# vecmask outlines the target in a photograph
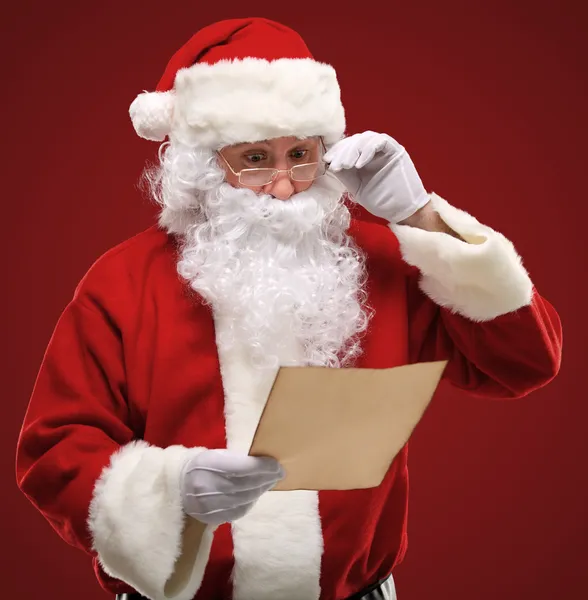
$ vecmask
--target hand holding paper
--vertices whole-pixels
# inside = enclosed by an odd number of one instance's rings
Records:
[[[233,521],[245,515],[250,510],[261,495],[272,488],[285,474],[276,459],[264,457],[253,457],[235,453],[225,450],[207,450],[188,459],[183,470],[181,484],[184,510],[187,514],[205,524],[216,525]]]

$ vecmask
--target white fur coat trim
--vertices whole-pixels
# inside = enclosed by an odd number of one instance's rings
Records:
[[[213,64],[200,63],[178,71],[172,92],[146,92],[139,95],[130,107],[131,118],[138,135],[147,139],[161,141],[168,135],[185,143],[215,149],[238,143],[259,141],[284,136],[323,136],[328,145],[342,138],[345,128],[345,116],[335,71],[331,66],[309,58],[268,60],[253,58],[236,60],[223,60]]]
[[[454,207],[435,194],[431,194],[432,205],[445,223],[463,238],[465,242],[444,233],[426,231],[408,226],[396,225],[389,226],[398,238],[404,260],[422,271],[420,287],[434,302],[474,321],[483,322],[514,311],[531,303],[533,292],[533,284],[512,243],[500,233],[483,224],[466,212]]]
[[[125,582],[150,600],[191,600],[200,586],[212,544],[213,529],[206,529],[190,573],[182,580],[183,586],[170,592],[166,586],[174,574],[175,564],[182,551],[182,535],[186,518],[182,509],[179,478],[182,467],[189,454],[203,450],[172,446],[164,449],[152,446],[143,441],[134,441],[123,447],[112,456],[109,466],[105,468],[95,486],[88,522],[100,563],[107,574]]]
[[[318,491],[270,492],[262,496],[252,510],[245,516],[232,524],[235,566],[233,576],[233,600],[317,600],[320,595],[320,575],[323,550],[323,540],[319,509]],[[247,454],[278,369],[259,370],[249,366],[245,355],[234,349],[224,350],[221,341],[226,327],[218,313],[215,317],[216,334],[225,395],[225,418],[228,449]],[[282,365],[298,361],[296,348],[292,345],[291,349],[284,353]]]

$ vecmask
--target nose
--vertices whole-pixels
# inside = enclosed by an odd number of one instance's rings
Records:
[[[267,193],[280,200],[288,200],[293,194],[295,190],[294,186],[287,172],[279,172],[273,182],[267,185],[264,191]]]

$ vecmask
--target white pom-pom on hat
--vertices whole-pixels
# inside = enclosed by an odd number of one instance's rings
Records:
[[[165,92],[144,92],[138,95],[129,108],[129,113],[136,132],[140,137],[152,141],[163,141],[171,132],[173,112],[175,100],[173,91]]]

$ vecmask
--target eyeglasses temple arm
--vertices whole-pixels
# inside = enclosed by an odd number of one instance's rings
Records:
[[[232,174],[236,176],[240,176],[240,173],[235,172],[224,156],[223,156],[221,152],[217,151],[216,154],[222,158],[222,159],[225,163],[232,173]]]

